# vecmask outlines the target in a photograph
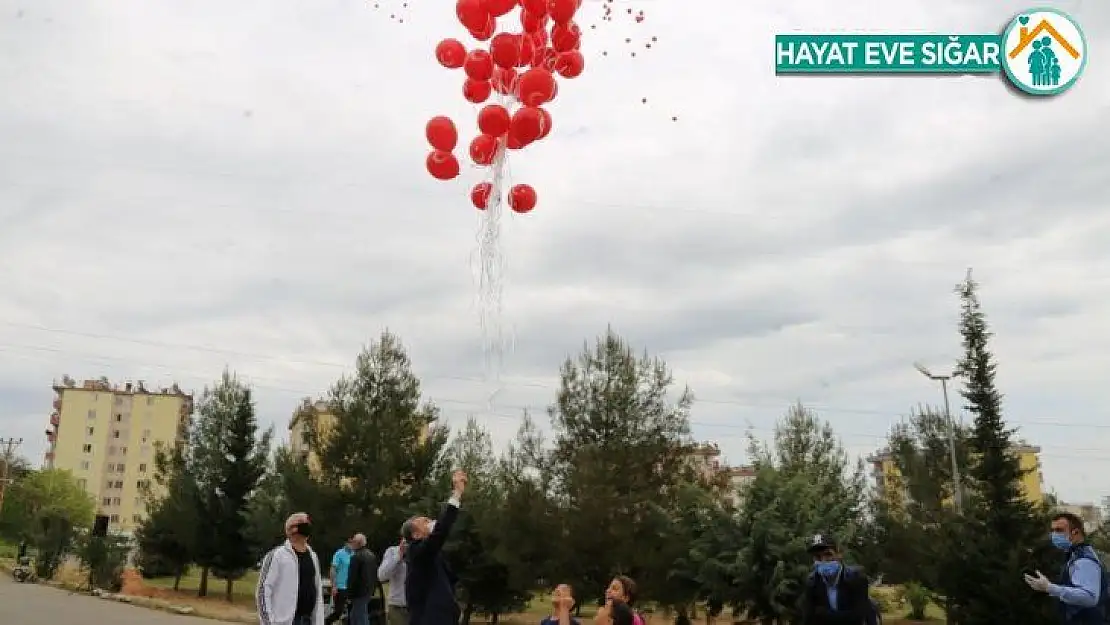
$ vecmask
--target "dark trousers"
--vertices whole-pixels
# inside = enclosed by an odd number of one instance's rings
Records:
[[[310,615],[298,615],[294,617],[293,625],[312,625],[313,621],[311,613]]]
[[[341,618],[347,609],[348,603],[348,591],[345,589],[338,589],[333,600],[332,611],[325,620],[325,625],[331,625]]]

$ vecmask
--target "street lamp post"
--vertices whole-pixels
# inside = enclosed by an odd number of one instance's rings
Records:
[[[955,441],[955,431],[954,422],[951,416],[947,385],[954,375],[940,375],[934,374],[923,365],[919,363],[914,363],[914,367],[927,378],[941,383],[944,402],[945,417],[948,431],[948,439],[954,486],[954,499],[957,513],[962,513],[963,495],[963,486],[958,463]]]

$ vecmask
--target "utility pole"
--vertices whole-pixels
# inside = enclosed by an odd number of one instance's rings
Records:
[[[948,432],[948,439],[954,486],[954,502],[957,513],[962,515],[963,495],[963,485],[959,468],[955,442],[955,426],[950,411],[947,384],[954,374],[944,375],[934,374],[920,363],[914,363],[914,367],[927,378],[941,383],[944,402],[945,418]]]
[[[3,463],[3,470],[0,476],[0,512],[3,508],[5,492],[8,485],[12,480],[10,477],[10,467],[15,458],[15,451],[23,442],[22,438],[18,439],[8,438],[6,439],[0,439],[0,446],[4,446],[4,451],[0,459]]]

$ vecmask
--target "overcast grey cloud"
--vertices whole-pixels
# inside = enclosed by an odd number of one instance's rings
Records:
[[[41,458],[53,378],[110,376],[201,388],[228,365],[255,383],[262,417],[282,429],[300,397],[321,394],[384,326],[403,336],[427,390],[453,424],[473,413],[504,443],[514,434],[522,408],[540,412],[553,396],[559,362],[610,325],[638,346],[664,356],[696,394],[694,434],[719,442],[729,461],[743,463],[746,427],[765,436],[790,401],[803,400],[832,421],[854,453],[873,452],[892,423],[918,402],[939,402],[939,390],[911,368],[914,360],[945,370],[960,353],[953,286],[973,265],[994,330],[1008,417],[1029,441],[1043,446],[1046,484],[1068,499],[1088,502],[1110,494],[1110,393],[1103,377],[1110,362],[1110,213],[1105,210],[1110,167],[1110,66],[1098,51],[1110,49],[1110,6],[1090,0],[1051,3],[1078,17],[1094,55],[1076,88],[1048,102],[1018,98],[995,78],[775,77],[771,65],[774,33],[838,31],[988,32],[1028,5],[1024,2],[936,0],[821,2],[617,0],[617,5],[645,11],[644,23],[599,21],[600,3],[585,2],[587,73],[559,89],[551,137],[513,156],[513,180],[535,184],[541,198],[534,214],[508,219],[501,240],[507,262],[503,321],[513,340],[499,382],[485,381],[472,262],[478,224],[466,194],[477,172],[440,184],[424,173],[423,123],[433,114],[453,115],[468,139],[475,109],[460,98],[460,77],[436,66],[431,48],[443,36],[462,36],[449,3],[267,0],[168,2],[61,0],[0,0],[0,436],[24,437],[24,453]]]

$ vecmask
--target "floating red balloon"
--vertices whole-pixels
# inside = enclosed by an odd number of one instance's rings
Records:
[[[487,81],[493,76],[494,64],[489,52],[479,49],[475,49],[468,53],[463,65],[464,70],[467,76],[472,79],[478,81]]]
[[[509,130],[510,136],[515,138],[523,145],[530,144],[539,138],[543,132],[544,116],[538,107],[525,106],[516,111],[512,116]]]
[[[470,34],[478,41],[487,41],[492,37],[496,29],[496,20],[492,17],[488,17],[487,21],[481,28],[470,30]]]
[[[572,20],[579,6],[578,0],[549,0],[547,6],[547,12],[557,24],[565,24]]]
[[[537,203],[537,193],[531,185],[525,184],[517,184],[512,187],[509,194],[509,204],[511,209],[515,212],[521,214],[527,213],[533,210]]]
[[[469,30],[478,30],[484,28],[491,15],[483,6],[482,0],[457,0],[456,7],[456,15],[460,22]]]
[[[447,152],[451,152],[456,147],[458,139],[457,130],[452,120],[445,116],[437,116],[430,119],[426,125],[426,137],[430,145],[437,150]]]
[[[519,51],[518,59],[516,65],[518,67],[527,67],[534,58],[535,48],[534,39],[528,35],[518,35]]]
[[[518,79],[517,73],[514,69],[499,67],[495,69],[494,74],[491,80],[491,86],[500,93],[506,95],[513,94],[516,90]]]
[[[446,68],[455,69],[462,67],[467,53],[463,44],[457,40],[452,38],[442,40],[436,47],[435,55],[438,62]]]
[[[426,160],[426,166],[429,173],[435,178],[441,180],[449,180],[458,176],[460,172],[460,164],[454,155],[450,151],[437,150],[433,150],[428,156]]]
[[[584,71],[584,58],[580,51],[576,50],[569,51],[560,53],[555,64],[555,69],[562,77],[570,79],[578,77]]]
[[[487,182],[477,183],[472,189],[470,195],[473,205],[480,210],[484,210],[488,207],[488,203],[493,189],[491,183]]]
[[[486,166],[492,163],[497,151],[498,145],[498,141],[496,137],[484,134],[480,134],[473,139],[469,147],[469,153],[472,159],[476,164]]]
[[[535,14],[525,9],[520,12],[520,19],[523,31],[527,33],[531,33],[542,32],[544,23],[545,16],[542,14]]]
[[[556,24],[551,31],[550,43],[553,49],[559,52],[565,52],[576,49],[580,46],[581,30],[573,21],[563,25]]]
[[[494,36],[490,42],[490,54],[494,62],[498,67],[507,68],[512,68],[518,63],[521,51],[520,39],[519,35],[503,32]]]
[[[526,106],[538,106],[551,100],[555,93],[555,79],[551,72],[542,68],[531,68],[519,77],[519,100]]]
[[[478,115],[478,126],[482,133],[498,137],[508,132],[510,125],[510,115],[506,108],[497,104],[491,104],[482,108]]]
[[[465,99],[472,103],[478,104],[484,102],[490,97],[492,90],[491,82],[485,81],[480,81],[469,78],[464,82],[463,89],[463,94]]]
[[[537,16],[544,16],[547,12],[547,0],[520,0],[520,3],[523,9],[527,12]]]

